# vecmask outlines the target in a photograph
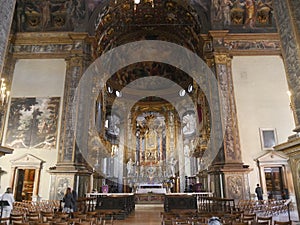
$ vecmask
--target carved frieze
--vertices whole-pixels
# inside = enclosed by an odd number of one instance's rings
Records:
[[[87,39],[87,33],[58,33],[50,32],[46,34],[44,33],[21,33],[17,34],[10,47],[9,52],[12,53],[15,58],[36,58],[42,56],[53,58],[54,57],[65,58],[69,56],[72,51],[72,53],[91,55],[91,43],[92,39]]]
[[[264,50],[276,51],[280,51],[281,46],[279,40],[226,40],[225,42],[225,46],[227,46],[229,50],[234,50],[247,51],[249,55],[249,51],[253,50],[257,51],[261,50],[266,51]]]

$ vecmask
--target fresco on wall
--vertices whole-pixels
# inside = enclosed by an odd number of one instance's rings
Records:
[[[6,136],[6,145],[13,148],[40,148],[51,149],[56,147],[57,132],[58,118],[59,113],[60,97],[47,97],[45,98],[11,98],[11,105],[9,115],[7,131]]]

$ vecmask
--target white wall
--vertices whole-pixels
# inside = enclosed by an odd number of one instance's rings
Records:
[[[65,60],[61,59],[21,59],[23,60],[18,60],[15,66],[11,91],[11,97],[61,97],[61,105],[62,105],[64,86],[66,66]],[[33,155],[45,161],[41,172],[39,194],[44,199],[48,199],[49,197],[50,174],[46,170],[55,165],[57,161],[57,146],[56,149],[29,149],[21,148],[19,149],[15,148],[13,154],[4,156],[0,158],[0,164],[3,170],[7,172],[7,173],[1,176],[1,180],[0,193],[3,193],[7,187],[11,184],[12,180],[11,161],[20,157],[28,153]],[[60,114],[61,116],[62,107],[60,107]],[[58,131],[61,129],[58,126]],[[58,140],[59,134],[57,138]]]
[[[250,190],[253,194],[256,183],[259,183],[259,173],[254,159],[262,155],[266,150],[262,150],[260,137],[259,128],[275,128],[277,133],[278,143],[286,142],[295,127],[292,111],[289,106],[289,97],[287,94],[288,89],[284,67],[281,57],[277,56],[238,56],[233,58],[232,63],[232,73],[234,86],[235,98],[237,107],[238,123],[240,135],[242,154],[242,159],[244,163],[249,165],[254,170],[249,174],[250,184]]]

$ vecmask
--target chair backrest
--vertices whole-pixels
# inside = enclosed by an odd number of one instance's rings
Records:
[[[42,222],[41,223],[37,223],[34,225],[52,225],[48,222]]]
[[[30,225],[30,223],[28,222],[19,222],[21,223],[17,223],[17,225]],[[14,223],[13,222],[13,224],[14,224]]]
[[[259,216],[257,218],[257,223],[263,225],[261,224],[272,225],[272,220],[273,220],[272,216],[265,217]]]
[[[292,221],[274,221],[274,225],[291,225],[292,223]]]
[[[248,222],[234,222],[236,221],[232,222],[232,225],[248,225]]]
[[[88,221],[84,221],[80,222],[76,222],[75,225],[90,225],[92,224]]]
[[[68,223],[66,222],[53,222],[52,225],[68,225]]]

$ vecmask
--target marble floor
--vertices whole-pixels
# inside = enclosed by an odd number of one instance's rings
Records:
[[[143,205],[138,203],[135,207],[135,211],[134,211],[124,220],[115,220],[113,225],[160,225],[161,223],[160,212],[164,212],[163,205],[159,204],[152,204],[154,205],[148,204]]]
[[[160,225],[161,223],[160,212],[163,212],[163,205],[157,204],[152,204],[154,205],[148,204],[143,205],[141,204],[137,204],[134,211],[124,220],[116,220],[114,221],[114,225]],[[298,215],[296,211],[292,211],[290,214],[291,220],[293,221],[293,225],[300,225]],[[284,221],[288,220],[288,215],[287,213],[283,213],[273,217],[273,220]]]

